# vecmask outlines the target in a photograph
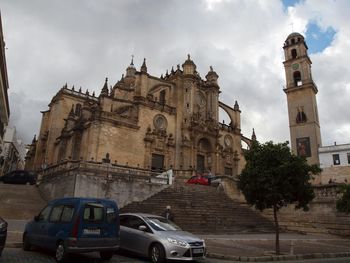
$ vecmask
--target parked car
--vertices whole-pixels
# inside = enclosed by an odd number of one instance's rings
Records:
[[[120,214],[120,248],[149,258],[152,263],[161,263],[167,260],[184,260],[189,261],[193,260],[204,259],[206,254],[206,249],[204,240],[188,232],[182,230],[172,222],[160,216],[148,214],[136,213],[127,213],[123,214]]]
[[[7,232],[7,227],[8,225],[6,221],[0,217],[0,257],[1,255],[3,250],[6,242]]]
[[[70,253],[78,253],[98,251],[103,260],[107,260],[111,259],[114,253],[119,247],[119,213],[117,205],[114,201],[105,199],[89,198],[61,198],[49,202],[47,206],[30,222],[26,226],[23,235],[23,250],[30,250],[33,245],[55,251],[55,257],[57,262],[65,262]]]
[[[196,176],[192,176],[189,180],[188,178],[187,184],[196,184],[205,185],[218,186],[221,182],[223,176],[217,176],[203,175],[205,176],[199,175],[194,175]]]
[[[210,181],[208,177],[209,176],[195,175],[188,179],[187,184],[195,184],[206,185],[210,185]]]
[[[35,173],[31,171],[21,170],[18,170],[7,173],[0,179],[4,182],[2,183],[15,184],[30,184],[32,185],[36,183],[37,177],[36,173]]]

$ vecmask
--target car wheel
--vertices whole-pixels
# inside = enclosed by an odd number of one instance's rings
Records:
[[[159,244],[155,244],[151,246],[150,251],[150,259],[152,263],[164,263],[165,261],[165,252],[163,246]]]
[[[107,261],[111,259],[113,257],[114,251],[100,251],[100,255],[101,259]]]
[[[22,243],[22,247],[24,251],[30,251],[31,249],[31,245],[26,234],[23,235]]]
[[[55,254],[55,258],[58,263],[62,263],[66,261],[68,257],[68,255],[66,251],[66,249],[63,242],[62,241],[57,245]]]

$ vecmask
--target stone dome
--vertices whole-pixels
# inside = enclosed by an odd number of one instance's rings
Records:
[[[297,32],[292,32],[294,33],[289,34],[286,40],[287,40],[291,38],[299,37],[303,39],[304,39],[304,36]]]
[[[289,34],[287,38],[284,43],[285,48],[287,46],[293,45],[299,43],[304,43],[306,45],[305,43],[304,36],[297,32],[292,32],[294,33]]]

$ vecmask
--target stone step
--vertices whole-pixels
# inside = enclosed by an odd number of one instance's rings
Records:
[[[0,183],[0,216],[6,219],[29,220],[39,213],[46,203],[41,196],[39,192],[37,187],[32,185],[24,185],[6,184]]]
[[[216,188],[212,187],[197,185],[189,185],[182,182],[175,182],[172,186],[164,190],[141,202],[135,202],[121,208],[121,212],[141,212],[155,214],[161,214],[167,205],[170,205],[175,216],[175,222],[184,229],[196,233],[224,233],[265,232],[274,232],[273,225],[269,220],[262,216],[259,212],[252,209],[247,205],[239,202],[236,202],[227,197],[223,192],[219,192]]]

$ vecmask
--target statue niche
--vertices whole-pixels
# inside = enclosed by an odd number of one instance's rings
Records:
[[[128,106],[123,106],[118,108],[114,111],[117,115],[123,118],[133,119],[136,120],[137,118],[137,108],[133,105],[126,105]]]

